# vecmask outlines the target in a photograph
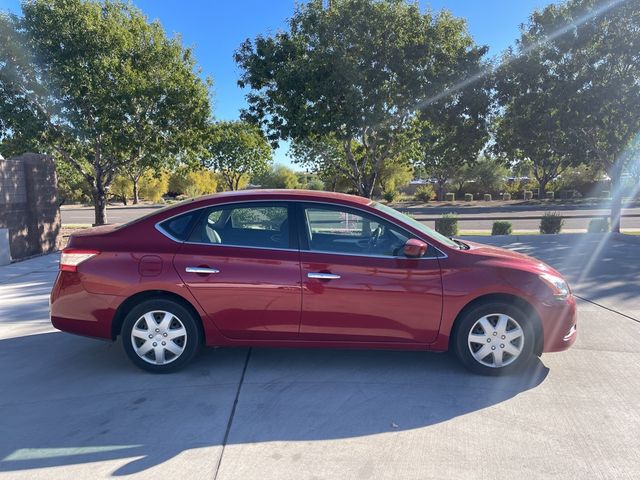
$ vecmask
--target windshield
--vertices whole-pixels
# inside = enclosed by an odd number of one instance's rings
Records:
[[[383,204],[375,202],[371,206],[389,215],[398,220],[408,224],[431,238],[435,239],[442,244],[454,248],[459,249],[460,247],[456,242],[432,229],[424,224],[416,220],[411,217]]]

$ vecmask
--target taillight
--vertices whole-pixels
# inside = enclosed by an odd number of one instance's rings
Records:
[[[99,254],[100,252],[93,250],[84,250],[70,249],[66,249],[62,251],[59,267],[60,271],[67,271],[76,272],[78,266],[82,263]]]

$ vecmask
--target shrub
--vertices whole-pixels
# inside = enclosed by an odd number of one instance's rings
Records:
[[[554,198],[554,192],[552,191],[548,191],[546,192],[545,192],[547,200],[548,199],[553,200]]]
[[[541,234],[556,234],[560,232],[564,223],[564,219],[558,213],[554,212],[545,213],[541,221],[539,229]]]
[[[169,192],[178,195],[186,195],[191,198],[215,192],[217,187],[218,181],[215,174],[209,170],[205,169],[191,171],[185,168],[180,168],[171,174],[168,187]]]
[[[418,187],[415,192],[414,197],[418,200],[423,202],[427,202],[431,200],[435,197],[435,193],[432,185],[428,184],[429,185],[423,185]]]
[[[601,218],[595,218],[590,220],[588,227],[588,233],[604,233],[609,231],[610,229],[609,219],[606,217]]]
[[[395,201],[398,197],[400,193],[396,190],[391,190],[389,191],[384,192],[383,196],[384,200],[390,203]]]
[[[504,201],[508,201],[511,200],[511,194],[507,192],[503,194],[502,198]]]
[[[491,201],[492,199],[492,198],[491,194],[484,194],[483,198],[485,202],[486,201]]]
[[[307,183],[306,188],[310,190],[324,190],[325,185],[323,181],[317,178],[313,178],[315,179],[312,179]]]
[[[300,187],[296,173],[289,167],[282,165],[273,165],[270,170],[263,174],[251,179],[252,184],[258,184],[263,188],[291,189],[295,189]]]
[[[186,187],[184,191],[184,195],[188,198],[194,198],[198,197],[202,194],[200,189],[197,185],[193,184],[191,184]]]
[[[491,235],[511,235],[512,231],[512,223],[508,221],[500,220],[493,223]]]
[[[435,227],[436,231],[448,237],[458,236],[458,222],[457,215],[452,213],[453,214],[445,214],[440,218],[435,220]]]
[[[455,201],[455,193],[449,192],[445,194],[445,200],[449,202],[451,202]]]
[[[524,200],[532,200],[533,196],[533,192],[529,190],[525,190],[524,193]]]
[[[169,184],[169,175],[164,172],[154,172],[149,169],[141,178],[139,182],[139,194],[141,198],[148,200],[154,203],[159,203],[164,194],[167,193]]]
[[[124,205],[127,205],[127,199],[133,197],[133,182],[128,178],[123,175],[116,175],[111,186],[110,193],[123,202]]]
[[[465,202],[469,202],[473,201],[473,194],[469,193],[465,193],[464,197],[465,201]]]

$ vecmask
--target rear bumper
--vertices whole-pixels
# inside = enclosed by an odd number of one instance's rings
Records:
[[[541,319],[544,337],[543,348],[543,352],[556,352],[565,350],[571,347],[575,341],[577,336],[577,309],[574,296],[570,296],[567,300],[549,305],[544,305],[541,314]]]
[[[84,289],[76,272],[64,272],[59,272],[51,293],[50,302],[50,316],[52,325],[59,330],[80,335],[112,340],[111,326],[116,310],[125,298],[119,296],[90,293]]]

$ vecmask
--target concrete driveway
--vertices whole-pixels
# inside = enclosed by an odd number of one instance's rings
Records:
[[[47,319],[47,295],[55,274],[57,256],[47,256],[0,269],[0,478],[96,478],[119,476],[130,478],[284,479],[567,478],[640,478],[640,402],[640,245],[616,238],[594,234],[482,239],[531,253],[553,264],[569,277],[580,300],[579,339],[570,351],[545,355],[529,373],[503,378],[485,378],[466,373],[450,355],[376,351],[209,349],[186,371],[166,376],[149,375],[129,365],[120,346],[53,331]]]

